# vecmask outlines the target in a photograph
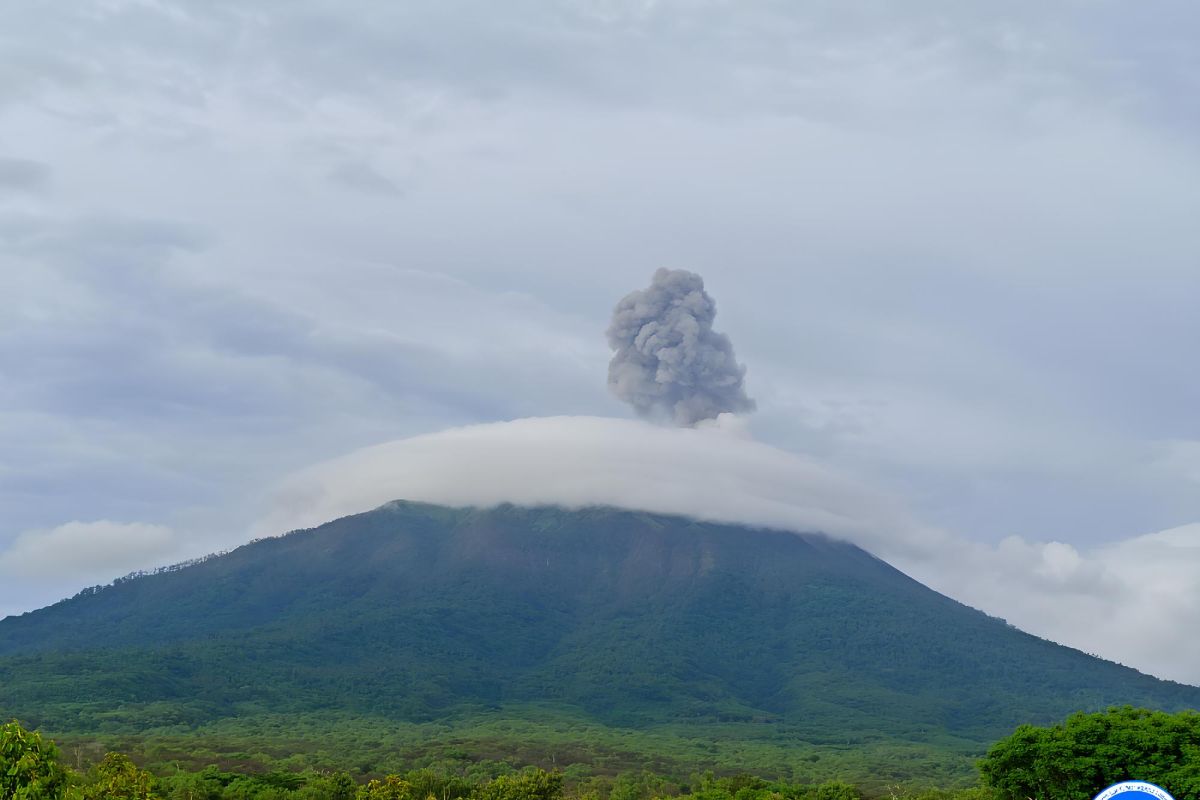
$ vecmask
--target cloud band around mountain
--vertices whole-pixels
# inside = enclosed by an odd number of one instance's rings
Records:
[[[803,532],[822,532],[854,542],[935,589],[1030,632],[1171,679],[1200,684],[1200,641],[1177,636],[1200,618],[1200,526],[1187,527],[1084,550],[1062,542],[1035,542],[1013,535],[992,546],[920,523],[896,497],[816,461],[755,441],[737,418],[726,415],[696,428],[667,428],[640,421],[595,417],[547,417],[462,427],[367,447],[295,474],[277,488],[270,512],[253,529],[262,537],[315,525],[399,499],[451,505],[489,506],[501,503],[574,507],[605,505]]]

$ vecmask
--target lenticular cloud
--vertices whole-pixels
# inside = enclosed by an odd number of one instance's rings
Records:
[[[545,417],[463,427],[377,445],[317,465],[288,479],[275,496],[274,512],[256,526],[257,535],[275,535],[291,529],[311,526],[400,499],[456,506],[490,506],[502,503],[575,507],[603,505],[804,532],[822,532],[877,547],[885,539],[902,542],[917,534],[895,502],[829,467],[748,438],[730,414],[697,428],[664,427],[637,420],[590,417]]]

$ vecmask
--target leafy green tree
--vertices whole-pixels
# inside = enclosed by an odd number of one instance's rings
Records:
[[[648,772],[622,774],[615,777],[612,782],[608,795],[608,800],[647,800],[651,798],[662,797],[668,793],[662,779]]]
[[[562,797],[563,777],[561,773],[536,769],[532,769],[517,773],[500,776],[481,787],[477,794],[478,800],[558,800]]]
[[[732,795],[725,780],[717,780],[710,772],[702,776],[698,786],[689,793],[692,800],[732,800]]]
[[[155,779],[150,773],[137,767],[127,756],[119,753],[108,753],[94,769],[91,781],[83,787],[82,800],[157,800],[161,797],[158,793]]]
[[[855,786],[839,781],[834,781],[821,784],[814,788],[810,795],[811,800],[862,800],[862,794]]]
[[[406,773],[404,777],[412,786],[413,797],[419,800],[426,800],[431,797],[435,800],[454,800],[467,797],[473,792],[476,782],[457,776],[426,768]]]
[[[0,800],[57,800],[67,787],[67,772],[58,763],[58,749],[51,741],[43,739],[39,733],[26,730],[15,721],[0,726]]]
[[[1190,711],[1171,714],[1126,706],[1092,714],[1076,713],[1061,724],[1050,727],[1020,726],[1013,734],[994,745],[979,765],[982,778],[1004,800],[1088,800],[1108,785],[1127,779],[1145,780],[1163,786],[1179,800],[1200,800],[1200,714]]]
[[[359,788],[357,795],[358,800],[413,800],[412,785],[397,775],[388,775],[382,780],[371,780],[364,786]]]
[[[297,800],[355,800],[358,790],[358,786],[352,777],[347,772],[335,772],[324,774],[316,775],[308,780],[296,793]]]
[[[220,800],[222,785],[210,772],[198,772],[196,773],[181,773],[164,778],[160,783],[160,791],[170,800]]]

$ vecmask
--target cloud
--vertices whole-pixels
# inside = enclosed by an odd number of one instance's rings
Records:
[[[908,520],[898,501],[822,464],[752,440],[733,416],[723,414],[718,422],[694,428],[668,428],[641,421],[595,417],[547,417],[457,428],[369,447],[313,467],[286,480],[277,492],[273,512],[254,527],[259,536],[310,526],[399,499],[454,505],[549,504],[568,506],[608,505],[801,531],[818,531],[893,550],[922,549],[930,533]]]
[[[364,193],[385,196],[397,196],[401,194],[401,188],[396,182],[370,165],[362,162],[354,161],[346,161],[335,166],[329,173],[330,180],[347,188]]]
[[[1168,678],[1200,684],[1200,644],[1179,633],[1200,627],[1200,524],[1095,548],[1079,548],[1061,541],[1037,542],[1014,536],[990,546],[920,523],[896,497],[823,463],[755,441],[739,418],[724,415],[695,429],[659,427],[646,422],[594,417],[547,417],[457,428],[368,447],[314,466],[285,480],[274,494],[271,511],[253,527],[260,537],[311,526],[400,499],[451,505],[544,504],[574,507],[605,505],[802,532],[823,532],[856,543],[935,589],[1008,621],[1030,632]]]
[[[50,170],[48,166],[40,162],[24,159],[4,158],[0,156],[0,193],[6,190],[15,191],[31,191],[41,189],[49,182]]]
[[[0,29],[22,32],[0,49],[0,126],[10,144],[9,185],[0,189],[0,467],[1,549],[21,531],[50,528],[65,519],[154,519],[220,548],[249,523],[274,476],[372,442],[469,423],[536,415],[621,413],[604,388],[604,328],[614,302],[658,267],[682,265],[703,274],[753,379],[758,438],[904,496],[917,517],[978,544],[913,561],[931,583],[991,594],[978,602],[1032,628],[1058,615],[1011,609],[1030,597],[1056,610],[1055,591],[1081,604],[1106,542],[1200,519],[1196,444],[1200,373],[1187,368],[1200,335],[1197,208],[1200,116],[1190,40],[1200,8],[1183,0],[1154,15],[1120,2],[890,5],[877,2],[519,2],[500,13],[484,2],[353,0],[353,14],[327,0],[299,0],[249,12],[238,2],[80,2],[0,4]],[[27,590],[0,580],[0,604],[35,603]],[[79,588],[45,580],[38,599]],[[955,559],[980,566],[958,583]]]
[[[594,355],[588,352],[585,326],[529,295],[485,288],[440,274],[378,263],[358,268],[370,281],[351,281],[334,294],[309,281],[271,280],[270,292],[218,280],[201,245],[210,239],[204,231],[159,218],[29,216],[0,218],[0,288],[9,312],[0,323],[0,370],[7,378],[0,400],[0,504],[8,511],[0,545],[23,529],[53,526],[65,515],[139,519],[207,515],[210,529],[238,530],[246,521],[222,515],[258,501],[254,475],[278,475],[355,444],[489,416],[533,413],[551,396],[571,407],[604,406],[602,337],[592,334]],[[459,328],[439,328],[450,308],[467,322]],[[512,382],[541,387],[537,396],[511,392]],[[482,343],[473,325],[489,327],[495,340]],[[189,270],[187,256],[195,254],[197,267]]]
[[[174,533],[167,527],[143,523],[125,523],[103,520],[91,522],[72,521],[50,529],[24,531],[8,547],[0,552],[0,574],[12,578],[32,579],[69,577],[77,580],[106,581],[135,570],[162,565],[178,551],[179,543]]]
[[[1011,624],[1044,637],[1170,679],[1200,685],[1200,641],[1186,633],[1200,627],[1200,524],[1192,524],[1099,546],[1078,547],[1062,542],[1034,542],[1012,536],[993,546],[958,539],[947,551],[904,564],[910,573],[952,597],[1007,619]]]
[[[1162,443],[1159,465],[1173,474],[1178,475],[1195,484],[1200,484],[1200,440],[1175,440]]]
[[[753,412],[755,405],[743,389],[745,367],[737,363],[729,337],[712,329],[717,309],[700,276],[689,271],[660,268],[654,273],[650,287],[627,294],[616,306],[606,337],[615,352],[609,364],[608,383],[610,390],[644,417],[664,416],[685,427],[727,413]]]

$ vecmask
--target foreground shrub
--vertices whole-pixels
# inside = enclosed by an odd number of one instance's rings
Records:
[[[26,730],[15,721],[0,726],[0,800],[58,800],[67,786],[67,772],[58,763],[59,750],[52,742],[43,739],[39,733]]]

